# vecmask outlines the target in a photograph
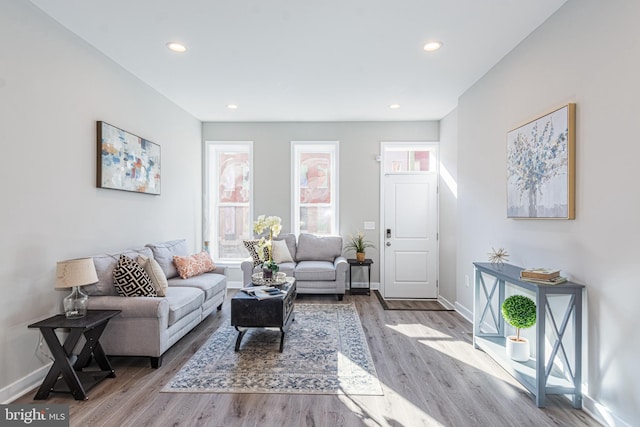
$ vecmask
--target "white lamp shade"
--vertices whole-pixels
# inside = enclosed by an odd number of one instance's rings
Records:
[[[71,288],[77,286],[82,286],[98,282],[98,279],[94,263],[92,258],[84,258],[57,262],[56,281],[55,288]]]

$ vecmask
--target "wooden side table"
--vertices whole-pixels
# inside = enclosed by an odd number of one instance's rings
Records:
[[[108,377],[112,378],[116,376],[99,342],[100,337],[110,319],[119,314],[121,310],[88,310],[86,316],[78,319],[67,319],[63,313],[27,326],[30,328],[39,328],[54,358],[54,362],[33,400],[40,400],[48,398],[50,392],[70,392],[76,400],[88,400],[86,391],[103,379]],[[55,333],[56,328],[63,328],[71,330],[62,345]],[[82,335],[86,337],[86,342],[77,358],[72,352]],[[101,370],[82,371],[93,357]]]
[[[370,295],[371,281],[371,266],[373,263],[373,259],[366,259],[361,262],[356,259],[348,259],[349,269],[349,286],[350,294],[358,294],[358,293]],[[368,267],[368,286],[360,288],[352,288],[352,267],[355,266]]]

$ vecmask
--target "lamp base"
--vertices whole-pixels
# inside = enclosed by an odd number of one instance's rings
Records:
[[[73,287],[71,294],[64,298],[63,303],[66,319],[75,319],[84,317],[87,313],[88,300],[88,296],[81,291],[79,286],[75,286],[77,287]]]

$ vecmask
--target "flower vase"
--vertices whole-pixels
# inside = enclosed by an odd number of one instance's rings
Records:
[[[366,254],[363,252],[357,252],[356,255],[356,260],[361,263],[365,261]]]
[[[273,277],[273,270],[269,268],[263,268],[262,270],[264,279],[272,279]]]

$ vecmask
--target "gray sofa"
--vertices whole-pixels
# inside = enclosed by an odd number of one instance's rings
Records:
[[[186,279],[180,277],[173,263],[173,255],[190,256],[186,242],[182,239],[159,243],[149,244],[144,247],[111,254],[102,254],[93,257],[99,281],[95,284],[83,287],[83,291],[89,295],[89,309],[99,309],[122,310],[120,314],[110,320],[100,340],[101,344],[107,355],[130,356],[144,356],[150,358],[152,367],[157,368],[162,364],[162,354],[216,309],[220,310],[226,294],[226,269],[218,267],[216,270]],[[127,297],[119,296],[113,282],[113,271],[121,253],[136,260],[139,255],[155,258],[165,275],[169,285],[164,297]]]
[[[301,233],[297,240],[295,234],[282,234],[273,240],[285,242],[293,261],[279,263],[279,271],[296,278],[297,294],[336,294],[338,300],[342,300],[345,293],[346,274],[348,267],[348,263],[342,255],[342,236],[318,236],[310,234]],[[243,272],[243,285],[246,286],[252,282],[252,274],[261,271],[261,266],[252,258],[248,258],[241,263],[241,268]]]

